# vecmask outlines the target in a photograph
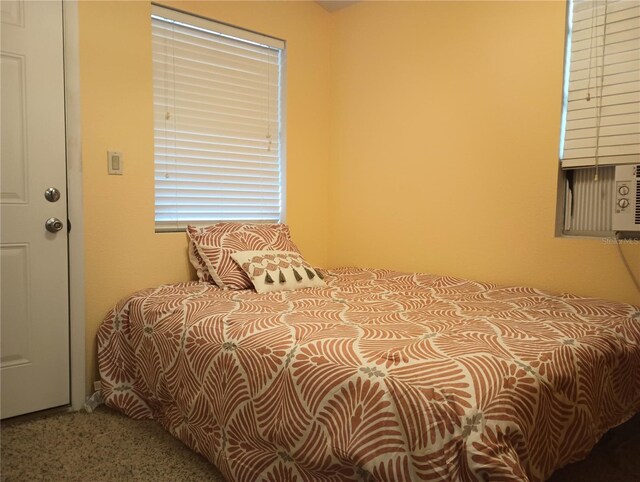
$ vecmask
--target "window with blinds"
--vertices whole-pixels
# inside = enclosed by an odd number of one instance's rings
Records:
[[[563,126],[561,140],[561,159],[563,168],[636,163],[640,163],[640,3],[636,1],[621,0],[613,1],[574,0],[569,2],[569,11],[563,111]]]
[[[190,224],[206,224],[217,221],[279,222],[284,218],[284,153],[282,121],[282,84],[285,43],[280,40],[154,5],[152,9],[152,37],[155,161],[155,222],[157,231],[179,230]]]
[[[640,163],[640,2],[624,0],[570,0],[568,4],[567,34],[560,151],[562,187],[559,192],[559,203],[565,207],[559,211],[558,226],[562,226],[561,233],[571,235],[606,236],[613,234],[612,220],[614,211],[615,165]]]

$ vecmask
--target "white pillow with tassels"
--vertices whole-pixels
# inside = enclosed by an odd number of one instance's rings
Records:
[[[231,257],[249,277],[258,293],[326,286],[321,273],[307,263],[299,253],[286,251],[260,250],[258,251],[240,251],[233,253]]]

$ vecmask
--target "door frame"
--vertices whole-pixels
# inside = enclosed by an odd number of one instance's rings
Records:
[[[85,319],[84,250],[83,195],[81,135],[79,36],[78,0],[62,0],[63,16],[63,50],[64,54],[66,147],[68,217],[71,222],[71,228],[68,239],[69,286],[70,397],[71,409],[78,410],[83,407],[87,396],[85,365],[86,360]]]

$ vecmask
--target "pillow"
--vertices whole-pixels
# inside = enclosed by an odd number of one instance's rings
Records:
[[[291,239],[289,228],[284,224],[249,224],[233,222],[220,222],[205,228],[187,227],[187,233],[190,239],[194,244],[197,252],[204,262],[208,272],[215,283],[223,289],[252,289],[252,284],[248,276],[232,259],[230,255],[238,251],[259,250],[276,250],[292,252],[299,252],[297,247]]]
[[[214,283],[214,281],[210,274],[204,261],[197,250],[193,241],[189,239],[189,245],[188,249],[189,259],[192,265],[195,269],[199,281],[209,283]]]
[[[307,263],[298,252],[292,252],[268,250],[241,251],[231,254],[232,258],[250,278],[253,285],[258,293],[298,289],[312,287],[326,286],[321,274]]]

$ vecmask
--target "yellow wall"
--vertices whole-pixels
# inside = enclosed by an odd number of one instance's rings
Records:
[[[305,256],[320,266],[359,265],[448,274],[508,284],[517,284],[640,303],[613,245],[586,239],[559,239],[554,237],[557,159],[564,37],[564,2],[364,2],[329,15],[313,2],[174,2],[165,5],[287,39],[287,220]],[[191,278],[184,234],[155,234],[153,219],[153,131],[149,2],[82,2],[79,6],[86,268],[87,382],[95,378],[95,330],[108,310],[118,299],[138,289]],[[106,150],[124,152],[124,176],[107,176]],[[624,246],[633,267],[640,267],[640,246]]]
[[[145,1],[99,2],[82,1],[79,5],[83,176],[85,232],[87,384],[96,377],[95,334],[99,324],[109,309],[122,297],[136,290],[162,283],[187,280],[192,276],[186,254],[186,234],[154,233],[152,64],[151,57],[150,3]],[[287,220],[297,243],[306,256],[319,265],[328,264],[328,238],[329,74],[329,15],[314,3],[284,2],[162,2],[168,5],[287,40]],[[107,176],[106,150],[120,150],[124,156],[124,176]]]
[[[332,144],[330,224],[330,260],[332,265],[380,266],[409,271],[425,271],[639,303],[640,299],[613,246],[594,239],[563,239],[554,237],[565,14],[565,2],[364,2],[332,14]],[[623,247],[640,278],[640,245]]]

